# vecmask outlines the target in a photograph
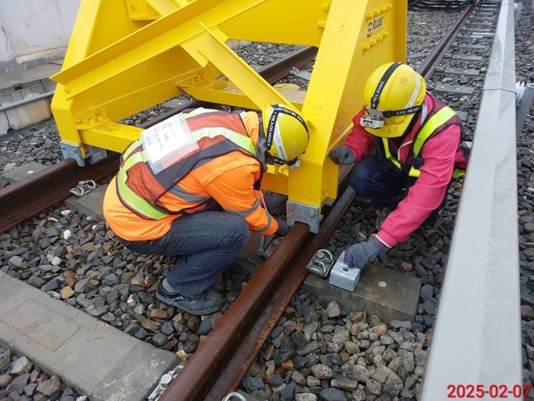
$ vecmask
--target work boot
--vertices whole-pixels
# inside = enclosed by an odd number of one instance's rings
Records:
[[[159,285],[156,294],[157,299],[166,304],[171,305],[182,311],[195,315],[203,315],[213,313],[219,310],[223,306],[224,302],[222,295],[211,289],[209,289],[197,297],[186,297],[177,292],[173,293],[170,292],[165,289],[162,281]]]

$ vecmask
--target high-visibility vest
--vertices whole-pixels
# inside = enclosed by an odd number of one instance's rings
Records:
[[[414,139],[411,150],[413,157],[410,164],[403,164],[390,152],[388,138],[382,138],[382,144],[386,158],[394,164],[399,169],[406,172],[410,177],[417,178],[420,174],[420,167],[424,164],[424,160],[420,155],[422,148],[428,139],[438,134],[448,127],[455,124],[460,125],[457,115],[450,107],[444,106],[438,110],[430,113],[430,115],[419,130]],[[458,168],[454,168],[453,177],[458,178],[464,176],[465,172]]]
[[[202,113],[195,112],[185,116],[186,121],[189,118],[202,118],[203,127],[190,132],[191,137],[196,141],[199,148],[176,161],[168,167],[156,174],[150,167],[147,154],[143,148],[141,139],[135,141],[122,153],[120,161],[120,168],[116,178],[118,196],[123,205],[141,217],[154,220],[160,219],[172,214],[194,213],[205,208],[206,199],[202,197],[195,198],[195,194],[188,194],[184,202],[190,206],[179,211],[170,211],[159,203],[160,198],[171,190],[192,171],[197,167],[204,164],[217,157],[236,151],[257,160],[256,148],[248,134],[238,114],[209,110]],[[261,174],[254,187],[259,188],[261,181]]]

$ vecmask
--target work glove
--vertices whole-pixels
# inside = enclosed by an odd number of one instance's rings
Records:
[[[345,145],[341,145],[343,146],[338,146],[334,148],[329,152],[329,156],[334,163],[338,165],[342,165],[351,164],[356,161],[355,155],[352,149]]]
[[[278,215],[286,213],[286,202],[288,199],[287,195],[280,194],[273,192],[268,191],[263,194],[265,205],[268,212],[272,214]]]
[[[278,216],[275,217],[275,218],[278,223],[278,228],[276,232],[276,234],[280,235],[281,236],[285,235],[289,231],[291,227],[288,226],[287,221],[285,218]]]
[[[365,265],[379,255],[383,251],[387,248],[373,235],[367,242],[358,243],[353,245],[345,251],[344,262],[351,268],[356,268],[363,269]]]

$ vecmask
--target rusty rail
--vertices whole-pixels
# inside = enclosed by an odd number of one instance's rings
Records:
[[[453,40],[461,28],[473,12],[480,2],[480,0],[476,0],[467,5],[445,34],[431,51],[417,70],[426,80],[433,74],[435,66],[441,61]]]
[[[116,171],[118,164],[118,155],[114,154],[102,162],[84,167],[78,167],[74,159],[67,159],[33,174],[22,180],[0,189],[0,232],[4,232],[33,215],[71,196],[70,189],[77,186],[79,181],[90,180],[99,181],[113,175]]]
[[[237,387],[259,349],[266,339],[292,297],[307,275],[306,265],[316,251],[323,247],[333,233],[336,226],[350,205],[356,194],[349,187],[339,199],[322,224],[319,233],[311,235],[307,225],[300,223],[295,224],[277,247],[269,259],[262,264],[246,287],[206,339],[201,344],[183,369],[160,397],[158,401],[219,401],[227,394]]]

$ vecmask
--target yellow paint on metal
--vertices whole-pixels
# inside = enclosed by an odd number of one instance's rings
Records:
[[[257,110],[267,104],[283,103],[299,109],[311,127],[310,144],[298,169],[291,170],[284,166],[272,166],[265,176],[264,189],[288,195],[290,201],[317,209],[337,196],[339,168],[326,157],[331,148],[342,142],[351,125],[352,118],[362,106],[361,94],[365,80],[373,69],[384,62],[405,60],[407,0],[326,0],[126,0],[122,1],[82,0],[62,71],[52,77],[58,84],[51,107],[63,142],[79,149],[86,157],[86,145],[120,152],[139,135],[140,129],[117,123],[134,114],[185,93],[199,100]],[[230,47],[239,41],[261,42],[257,46],[273,43],[318,47],[318,51],[307,92],[290,87],[278,88],[270,85]]]

